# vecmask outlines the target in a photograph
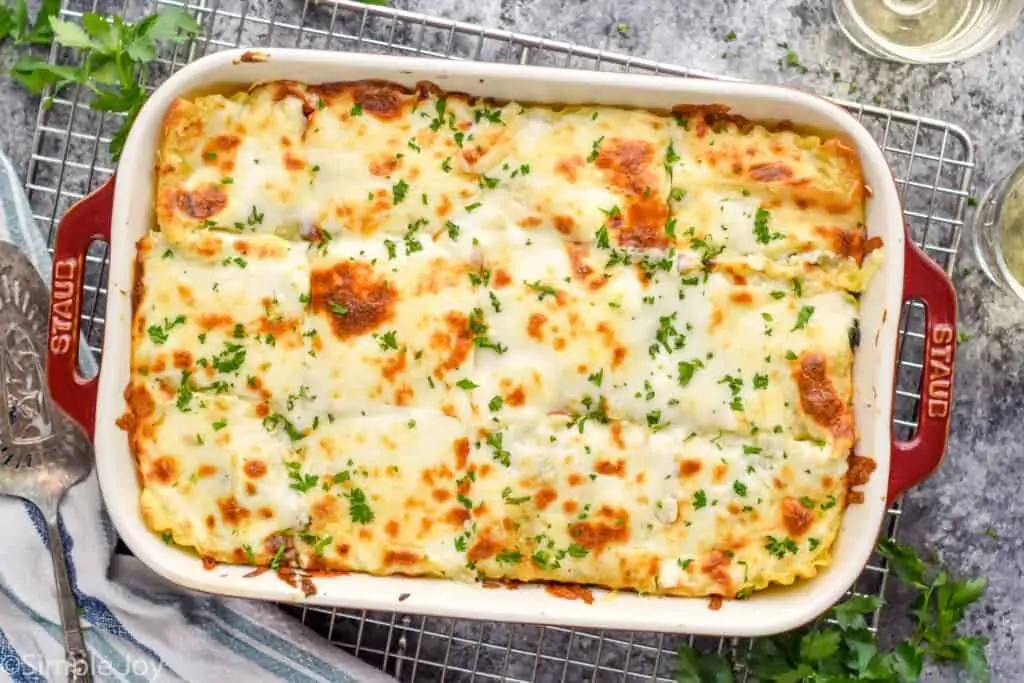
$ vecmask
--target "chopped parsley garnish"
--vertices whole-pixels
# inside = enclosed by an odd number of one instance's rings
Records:
[[[491,273],[489,269],[484,269],[479,272],[470,272],[468,275],[471,284],[475,286],[488,286],[490,281]]]
[[[431,130],[435,132],[439,130],[443,124],[445,112],[446,112],[446,98],[439,98],[435,103],[435,110],[436,116],[431,121],[429,126]]]
[[[162,257],[164,259],[169,259],[174,257],[174,254],[172,250],[168,248],[163,252]]]
[[[797,545],[791,538],[787,537],[779,539],[772,536],[767,536],[764,548],[772,555],[779,559],[783,559],[787,553],[796,554],[799,549]]]
[[[769,376],[766,374],[758,373],[754,375],[752,384],[755,390],[762,390],[767,389],[769,382]]]
[[[681,559],[677,559],[677,563],[681,569],[685,570],[693,563],[693,559],[688,559],[684,560],[680,558]]]
[[[471,390],[479,387],[479,385],[467,378],[463,378],[456,382],[456,386],[461,389],[466,390]]]
[[[609,234],[606,226],[602,225],[596,232],[596,247],[605,249],[610,248]]]
[[[786,296],[785,292],[776,290],[770,293],[770,295],[773,299],[780,300]]]
[[[350,309],[334,301],[329,301],[328,306],[331,312],[336,315],[343,316],[348,314]]]
[[[735,411],[743,411],[743,401],[740,395],[743,385],[743,379],[729,375],[724,376],[717,384],[725,384],[729,387],[732,397],[730,408]]]
[[[762,453],[763,449],[761,447],[744,444],[742,448],[744,454],[749,455],[758,454]]]
[[[674,239],[676,237],[676,233],[677,219],[674,217],[670,217],[666,222],[665,227],[665,231],[667,236]]]
[[[787,350],[785,356],[787,360],[797,360],[798,356],[795,352],[791,350]]]
[[[306,492],[315,487],[319,480],[319,476],[311,474],[303,474],[301,471],[301,463],[294,461],[284,463],[287,471],[290,482],[289,488],[293,489],[300,492]]]
[[[279,413],[273,413],[263,418],[262,423],[263,427],[269,432],[273,433],[279,425],[283,427],[290,440],[295,441],[301,440],[304,436],[303,432],[297,429],[294,424],[283,415]]]
[[[675,350],[681,349],[685,346],[686,336],[674,328],[673,324],[677,315],[675,312],[668,316],[661,316],[659,319],[659,327],[655,334],[656,343],[650,345],[649,351],[651,358],[655,358],[662,346],[668,354]]]
[[[445,224],[445,228],[450,239],[454,241],[458,239],[460,232],[460,227],[456,224],[450,220],[447,220]]]
[[[798,278],[794,278],[792,281],[792,287],[794,292],[797,297],[802,296],[803,292],[802,285],[802,281]]]
[[[222,373],[227,373],[236,372],[244,362],[246,357],[246,349],[240,345],[230,342],[225,342],[225,347],[223,351],[212,358],[211,362],[215,370]]]
[[[361,116],[363,112],[361,105],[357,103],[358,104],[354,104],[350,110],[350,116]]]
[[[451,165],[452,157],[446,157],[442,163],[442,170],[446,173],[450,173],[452,169],[452,163]]]
[[[793,330],[803,329],[807,324],[811,318],[815,310],[814,306],[804,306],[799,310]]]
[[[243,269],[247,267],[247,260],[239,256],[234,257],[230,257],[226,258],[221,263],[226,266],[234,264]]]
[[[511,466],[510,452],[503,448],[503,433],[499,432],[493,432],[488,434],[484,441],[494,450],[492,457],[494,460],[507,467]]]
[[[505,345],[491,339],[487,336],[488,326],[484,320],[482,308],[474,308],[469,317],[469,327],[474,336],[473,339],[474,346],[478,348],[485,348],[493,350],[500,354],[504,353],[509,349]]]
[[[374,518],[374,514],[369,506],[364,492],[359,488],[354,488],[343,495],[349,500],[350,507],[349,512],[352,523],[365,524],[372,522]]]
[[[498,178],[492,178],[485,175],[481,175],[480,181],[479,181],[481,188],[493,189],[497,187],[500,181]]]
[[[762,208],[758,208],[755,215],[754,228],[755,237],[757,242],[763,244],[767,244],[774,240],[781,239],[785,237],[782,233],[775,232],[771,232],[768,226],[771,215],[768,211]]]
[[[286,550],[286,545],[282,542],[278,547],[269,564],[270,569],[277,571],[283,559],[284,554]]]
[[[596,161],[599,155],[599,149],[605,138],[604,136],[601,136],[592,143],[592,148],[590,153],[587,158],[587,162],[592,163]]]
[[[825,502],[820,505],[820,510],[829,510],[837,505],[837,498],[833,495],[829,495]]]
[[[810,498],[806,496],[803,496],[797,500],[807,509],[815,509],[815,502]]]
[[[692,500],[693,509],[697,510],[701,509],[707,506],[707,500],[705,491],[702,488],[694,493]]]
[[[474,119],[477,124],[482,120],[486,120],[492,123],[502,123],[501,114],[501,109],[491,109],[483,108],[481,109],[474,110]]]
[[[225,177],[221,180],[222,184],[227,185],[233,184],[234,180],[232,177]]]
[[[504,402],[503,397],[496,395],[489,401],[488,405],[489,411],[496,412],[502,409]]]
[[[393,260],[397,255],[396,249],[397,245],[394,241],[386,239],[383,242],[387,252],[389,260]]]
[[[675,163],[679,161],[681,157],[678,155],[674,149],[674,144],[670,142],[666,151],[665,164],[670,165]]]
[[[216,431],[223,429],[227,426],[227,420],[222,418],[212,423],[212,428]]]
[[[475,202],[466,206],[465,209],[468,213],[471,213],[482,205],[480,202]]]
[[[691,381],[696,370],[704,367],[703,362],[698,359],[694,359],[693,361],[680,361],[678,364],[678,371],[679,375],[678,382],[680,386],[687,386]]]
[[[406,250],[406,256],[423,250],[422,244],[416,237],[418,229],[428,224],[427,220],[421,218],[409,225],[406,232],[403,237]]]
[[[193,392],[188,383],[190,374],[188,370],[183,370],[179,386],[177,392],[176,407],[183,412],[188,412],[190,409],[189,404],[193,396]]]
[[[576,543],[572,543],[567,547],[566,551],[569,556],[575,558],[581,558],[586,557],[589,553],[588,549]]]
[[[668,423],[661,423],[661,410],[654,410],[646,414],[646,420],[648,427],[652,429],[652,431],[656,432],[661,430],[668,426]]]
[[[401,203],[405,200],[409,187],[409,185],[403,180],[401,180],[392,186],[392,195],[393,205],[397,205]]]
[[[496,313],[500,313],[502,309],[501,303],[493,291],[489,291],[489,299],[492,307]]]
[[[390,330],[381,334],[375,334],[372,336],[376,339],[380,349],[385,351],[390,349],[395,350],[399,349],[396,336],[397,334],[396,330]]]
[[[329,535],[317,538],[313,547],[314,555],[322,556],[326,548],[333,540],[333,536]]]
[[[505,503],[511,505],[520,505],[530,500],[531,496],[528,495],[516,497],[511,496],[512,492],[511,487],[505,487],[502,491],[502,498]]]
[[[607,413],[607,403],[605,397],[601,396],[595,404],[594,399],[590,395],[586,395],[580,400],[586,412],[573,414],[567,426],[570,430],[575,427],[583,434],[585,423],[589,420],[593,419],[602,424],[607,424],[609,420]]]
[[[587,380],[599,388],[602,385],[603,379],[603,369],[595,373],[591,373],[588,377]]]
[[[164,344],[168,338],[168,332],[175,327],[184,324],[186,320],[185,315],[180,315],[172,320],[165,318],[162,325],[152,325],[147,329],[147,333],[153,342],[158,345]]]
[[[264,215],[262,212],[258,212],[257,207],[253,205],[250,212],[249,216],[247,218],[247,222],[250,227],[253,227],[262,223],[264,219]]]
[[[495,557],[495,561],[499,563],[518,564],[522,559],[522,554],[518,551],[501,551]]]
[[[692,250],[700,252],[702,261],[706,265],[725,250],[725,245],[718,246],[707,240],[700,238],[693,238],[688,246]]]
[[[530,289],[538,293],[538,301],[543,301],[545,297],[549,296],[556,297],[557,295],[557,290],[550,286],[543,284],[538,280],[531,283],[524,282]]]
[[[741,482],[737,480],[733,482],[733,490],[737,495],[742,497],[747,495],[748,491],[746,485]]]
[[[251,546],[247,544],[243,544],[242,547],[246,554],[247,562],[250,564],[255,564],[255,554]]]

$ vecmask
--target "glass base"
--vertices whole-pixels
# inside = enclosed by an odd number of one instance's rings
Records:
[[[841,30],[853,44],[866,53],[887,60],[914,64],[940,63],[963,60],[990,48],[1011,30],[1024,9],[1024,0],[959,0],[955,2],[920,0],[832,0],[833,13]]]

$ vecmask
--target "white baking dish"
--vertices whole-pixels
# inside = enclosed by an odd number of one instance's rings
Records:
[[[110,516],[126,544],[143,562],[172,581],[197,590],[241,597],[362,609],[406,611],[459,617],[621,629],[667,631],[748,637],[788,630],[812,619],[838,600],[859,575],[871,552],[889,500],[927,475],[940,461],[947,433],[955,300],[948,278],[906,240],[897,189],[882,153],[867,131],[844,110],[822,99],[788,88],[674,78],[330,52],[275,49],[257,52],[228,51],[206,57],[182,69],[157,90],[141,112],[127,142],[116,179],[73,208],[61,222],[56,248],[48,381],[56,401],[95,436],[98,475]],[[197,556],[168,545],[145,527],[138,509],[139,486],[125,433],[114,424],[124,410],[122,392],[128,381],[134,244],[154,223],[154,168],[162,117],[175,97],[200,91],[246,87],[254,82],[277,79],[325,82],[368,78],[384,79],[410,85],[426,79],[449,91],[545,103],[596,103],[665,109],[678,104],[721,104],[752,120],[785,120],[841,134],[858,151],[871,192],[867,207],[868,232],[884,240],[884,267],[862,297],[861,342],[855,362],[857,453],[873,458],[878,466],[865,487],[865,503],[849,507],[835,546],[833,564],[814,578],[789,587],[770,589],[711,610],[707,599],[658,597],[596,591],[593,604],[556,598],[537,585],[510,590],[432,579],[347,575],[314,579],[318,592],[307,597],[269,572],[248,579],[249,567],[220,566],[208,571]],[[928,307],[928,341],[919,434],[912,442],[893,444],[890,431],[901,304],[908,298],[924,298]],[[111,241],[104,359],[98,383],[74,374],[84,252],[93,238]]]

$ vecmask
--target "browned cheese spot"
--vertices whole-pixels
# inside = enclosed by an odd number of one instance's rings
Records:
[[[249,517],[251,513],[248,509],[241,506],[235,497],[231,496],[220,498],[217,501],[223,519],[229,526],[239,526],[243,521]]]
[[[630,536],[629,525],[629,512],[624,509],[613,509],[606,505],[601,507],[597,514],[594,518],[570,524],[569,528],[570,536],[578,543],[589,550],[599,554],[609,545],[625,543],[629,541]]]
[[[246,475],[251,478],[257,479],[263,476],[267,473],[267,467],[266,463],[260,460],[253,460],[249,459],[245,461],[243,468]]]
[[[343,340],[371,332],[393,317],[396,294],[387,281],[376,277],[371,266],[367,262],[339,262],[332,267],[313,270],[311,277],[311,301],[313,311],[327,318],[335,335]],[[339,306],[345,310],[344,314],[338,313]]]
[[[798,500],[791,497],[786,497],[781,504],[781,512],[784,525],[788,532],[793,536],[801,536],[810,526],[814,520],[814,514]]]
[[[802,410],[817,424],[831,432],[838,440],[852,440],[853,436],[852,418],[850,412],[830,380],[827,371],[827,361],[825,355],[819,352],[805,352],[800,356],[798,369],[794,372]]]
[[[219,184],[206,183],[190,191],[179,190],[177,198],[177,204],[180,210],[195,219],[206,219],[223,210],[227,203],[227,194]]]

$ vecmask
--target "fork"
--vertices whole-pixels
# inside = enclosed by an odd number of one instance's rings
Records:
[[[87,683],[92,681],[89,656],[78,615],[58,523],[60,504],[67,490],[85,478],[91,471],[93,459],[91,444],[78,427],[53,404],[46,389],[44,364],[49,302],[48,288],[31,263],[17,247],[0,241],[0,392],[5,410],[0,410],[0,493],[19,497],[36,505],[45,521],[56,582],[58,604],[65,649],[65,662],[68,683]]]

